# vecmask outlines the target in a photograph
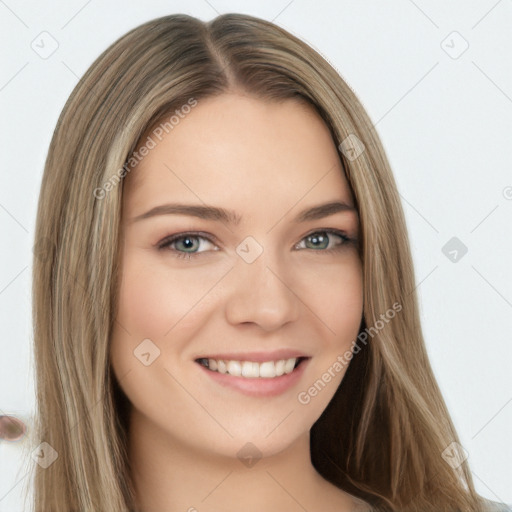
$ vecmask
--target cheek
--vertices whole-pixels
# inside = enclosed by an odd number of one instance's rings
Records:
[[[112,335],[110,355],[113,369],[118,379],[130,372],[128,380],[138,382],[136,389],[132,389],[129,396],[135,401],[138,393],[155,384],[152,380],[156,379],[157,369],[176,365],[178,361],[187,358],[187,348],[198,332],[208,321],[209,316],[214,309],[209,292],[219,280],[225,270],[212,271],[208,266],[177,270],[171,266],[147,257],[147,253],[132,249],[124,254],[117,313]],[[150,367],[144,367],[136,356],[149,351],[153,360]],[[168,380],[168,375],[164,373],[163,378]]]
[[[138,266],[135,262],[127,261],[125,265],[119,295],[117,321],[129,332],[135,337],[160,338],[164,331],[165,327],[170,328],[169,323],[173,320],[163,313],[173,311],[173,297],[167,293],[167,286],[155,274],[148,269]]]
[[[123,264],[123,276],[119,293],[119,299],[117,317],[118,322],[135,337],[150,338],[163,342],[177,330],[188,324],[191,316],[195,316],[201,309],[199,305],[202,299],[218,278],[204,269],[184,269],[179,271],[154,260],[146,261],[143,256],[139,257],[135,254],[127,257]]]
[[[118,304],[111,342],[111,359],[113,367],[118,379],[127,373],[131,372],[125,384],[130,389],[130,381],[136,380],[140,384],[155,377],[155,369],[162,363],[165,335],[179,319],[180,308],[176,293],[172,293],[173,286],[166,283],[161,274],[157,274],[154,265],[149,264],[135,252],[124,254],[121,280],[119,291]],[[153,361],[149,367],[144,367],[140,360],[136,359],[137,354],[149,352]],[[135,400],[138,389],[131,390],[130,398]],[[150,339],[151,343],[146,342],[142,346],[143,341]],[[140,347],[145,347],[142,352]]]
[[[308,276],[302,283],[303,289],[308,292],[304,295],[308,298],[308,305],[318,318],[325,325],[328,340],[332,340],[335,345],[345,345],[351,341],[357,336],[363,312],[363,278],[361,262],[355,257],[342,265],[333,265]]]
[[[180,367],[179,360],[198,327],[205,323],[205,313],[199,301],[212,286],[213,276],[196,279],[197,274],[193,270],[178,272],[148,257],[141,252],[134,250],[123,258],[122,276],[119,291],[118,308],[111,341],[110,358],[113,370],[123,390],[135,408],[157,421],[167,425],[172,424],[168,414],[178,415],[180,422],[173,419],[173,430],[187,432],[184,422],[194,420],[194,404],[190,405],[190,397],[173,379],[168,372],[175,374]],[[187,389],[194,393],[194,383],[188,383]],[[144,364],[144,355],[149,353],[149,365]],[[169,396],[173,396],[172,411],[169,407]]]
[[[352,346],[358,335],[363,313],[363,277],[362,266],[359,259],[355,258],[349,262],[319,271],[305,283],[305,289],[317,291],[307,294],[310,298],[309,307],[314,311],[322,326],[322,335],[318,337],[318,351],[305,376],[304,384],[297,394],[297,401],[302,409],[302,414],[316,421],[333,397],[345,374],[352,358]]]

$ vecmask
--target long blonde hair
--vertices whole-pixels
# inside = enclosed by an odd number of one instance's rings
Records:
[[[412,262],[402,207],[387,157],[370,119],[353,91],[324,58],[295,36],[271,23],[251,16],[230,13],[206,23],[182,13],[158,18],[129,31],[100,55],[74,89],[59,118],[47,156],[37,212],[33,274],[33,304],[37,438],[57,451],[58,457],[47,469],[34,464],[34,502],[36,512],[104,511],[119,512],[135,509],[126,446],[128,404],[109,365],[109,341],[115,317],[119,284],[119,239],[123,178],[131,169],[125,165],[147,131],[180,107],[205,98],[237,90],[269,102],[294,100],[310,102],[328,126],[336,145],[356,141],[362,151],[357,157],[340,150],[340,157],[358,209],[361,226],[361,256],[364,268],[364,316],[361,331],[375,325],[394,302],[402,309],[383,329],[376,329],[353,358],[338,391],[311,431],[311,457],[319,473],[338,487],[361,498],[380,511],[481,511],[480,499],[473,489],[471,474],[458,445],[458,439],[427,358],[419,317]],[[462,462],[455,470],[441,455],[450,446],[451,454]]]

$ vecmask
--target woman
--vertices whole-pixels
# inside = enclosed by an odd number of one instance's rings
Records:
[[[119,39],[96,60],[73,92],[62,113],[50,147],[41,189],[36,230],[37,258],[34,265],[34,321],[39,437],[45,443],[35,477],[35,509],[43,511],[271,510],[477,511],[493,509],[474,490],[469,467],[429,364],[420,327],[411,256],[400,201],[386,155],[368,117],[352,90],[320,55],[283,29],[249,15],[225,14],[207,23],[185,15],[166,16],[140,26]]]

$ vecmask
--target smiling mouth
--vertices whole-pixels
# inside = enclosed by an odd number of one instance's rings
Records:
[[[292,373],[301,363],[310,357],[295,357],[293,358],[260,362],[248,361],[226,360],[207,358],[201,358],[194,360],[199,364],[211,371],[236,377],[242,377],[250,379],[269,379],[278,377]]]

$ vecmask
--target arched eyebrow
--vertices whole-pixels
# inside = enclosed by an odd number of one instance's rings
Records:
[[[201,219],[218,221],[232,225],[238,225],[242,219],[240,215],[233,211],[218,207],[207,205],[197,205],[172,203],[157,206],[133,218],[128,222],[131,224],[146,219],[162,215],[184,215],[196,217]],[[299,212],[292,222],[297,223],[301,223],[320,219],[341,212],[349,212],[356,213],[356,207],[342,201],[331,201],[329,202],[309,207]]]

